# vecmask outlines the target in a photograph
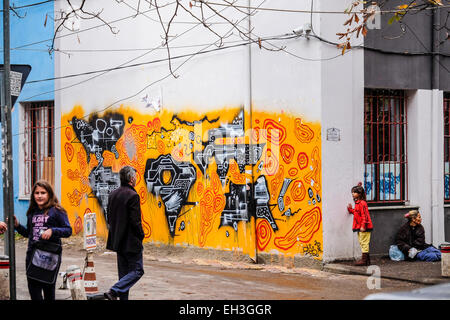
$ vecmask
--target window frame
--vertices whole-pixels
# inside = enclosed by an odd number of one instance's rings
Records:
[[[46,179],[54,187],[55,167],[55,107],[54,100],[46,100],[44,101],[20,102],[20,109],[19,142],[20,147],[19,158],[19,198],[27,201],[30,197],[32,187],[35,182],[40,179]],[[39,152],[39,157],[35,155]],[[40,117],[46,119],[37,119]]]
[[[367,195],[367,201],[369,205],[385,206],[390,205],[405,205],[408,201],[408,170],[407,147],[407,96],[405,90],[373,89],[366,88],[364,93],[364,185]],[[381,192],[388,188],[389,192]]]

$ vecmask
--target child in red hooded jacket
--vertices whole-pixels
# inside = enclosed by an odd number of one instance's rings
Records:
[[[361,247],[362,253],[362,258],[354,263],[358,266],[366,266],[370,265],[370,260],[369,249],[371,233],[373,226],[369,212],[366,200],[366,195],[361,183],[351,189],[352,196],[355,203],[355,208],[353,209],[350,203],[347,208],[349,213],[354,215],[352,228],[354,232],[358,232],[358,239]]]

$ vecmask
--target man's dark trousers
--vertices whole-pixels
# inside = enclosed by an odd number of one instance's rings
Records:
[[[116,293],[120,300],[128,300],[129,292],[130,288],[142,277],[144,273],[143,266],[143,256],[142,251],[138,253],[125,253],[117,252],[117,263],[118,267],[119,281],[110,288],[115,293]]]

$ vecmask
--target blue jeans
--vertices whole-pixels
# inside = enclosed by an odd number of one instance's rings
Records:
[[[143,256],[142,252],[138,253],[123,253],[117,252],[117,263],[118,269],[119,281],[112,286],[111,289],[121,300],[128,300],[129,292],[130,288],[142,277],[144,273],[143,266]]]

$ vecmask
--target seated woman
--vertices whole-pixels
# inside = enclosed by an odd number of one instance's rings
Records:
[[[421,223],[422,219],[419,210],[410,210],[405,216],[408,220],[399,230],[396,237],[396,244],[400,250],[404,255],[406,260],[412,260],[416,259],[424,261],[437,261],[441,259],[440,251],[433,247],[432,245],[425,243],[425,230]]]

